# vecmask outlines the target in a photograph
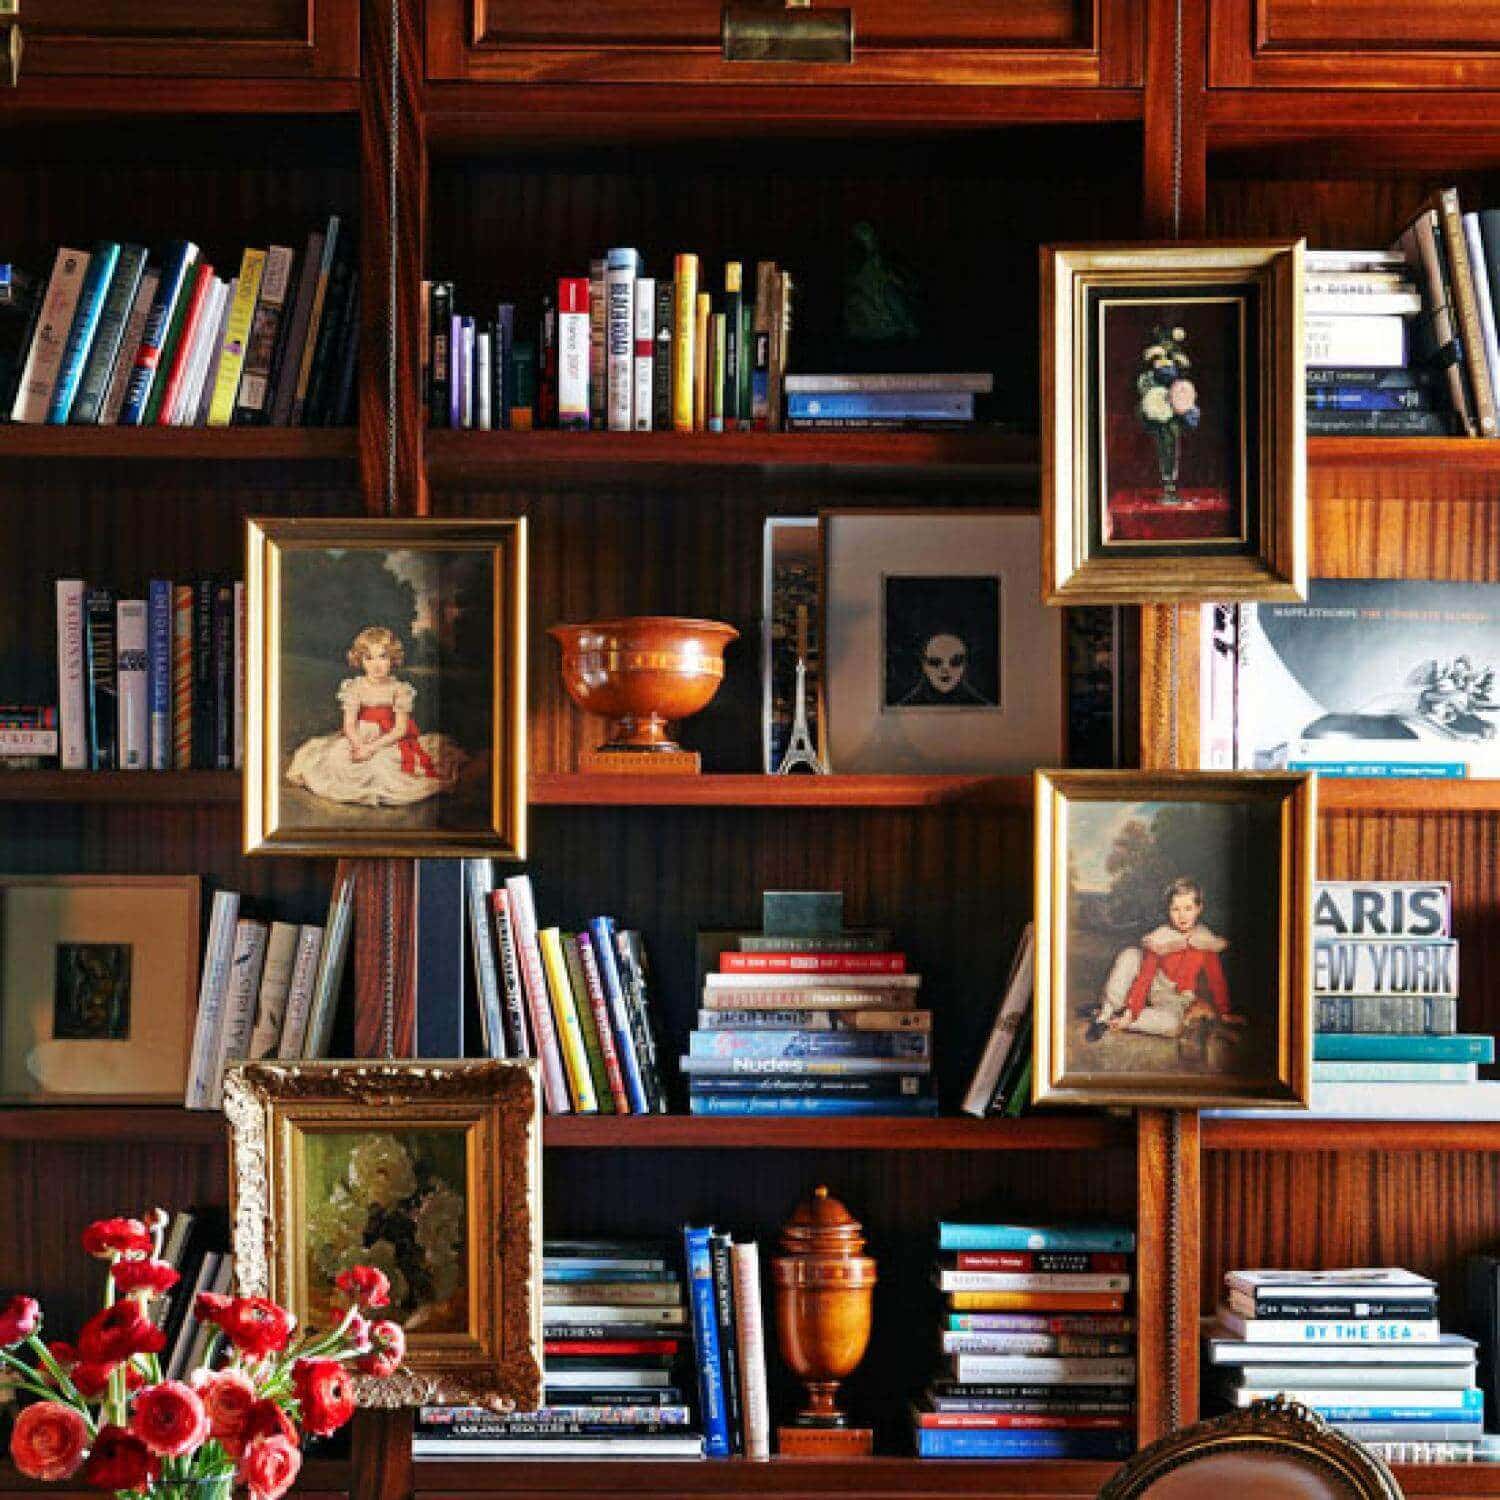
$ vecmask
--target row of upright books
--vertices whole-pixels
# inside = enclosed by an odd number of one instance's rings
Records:
[[[939,1332],[942,1367],[913,1408],[915,1448],[921,1458],[1120,1458],[1134,1448],[1136,1375],[1135,1320],[1129,1311],[1135,1236],[1130,1228],[1108,1225],[1031,1226],[1008,1223],[942,1222],[938,1228],[938,1260],[935,1277],[946,1310]]]
[[[353,422],[360,300],[352,239],[336,214],[308,236],[300,257],[290,246],[246,247],[234,276],[221,276],[191,240],[171,241],[154,262],[145,244],[101,240],[85,251],[62,246],[45,281],[17,267],[0,264],[0,413],[19,423],[144,426],[345,426]]]
[[[791,276],[769,260],[757,264],[752,286],[740,261],[726,262],[717,301],[694,253],[676,254],[670,279],[648,275],[641,252],[621,246],[590,262],[589,274],[559,277],[555,295],[545,295],[533,337],[527,337],[514,302],[499,302],[492,317],[459,312],[451,280],[423,283],[423,373],[431,425],[438,428],[714,432],[780,427],[791,323]]]

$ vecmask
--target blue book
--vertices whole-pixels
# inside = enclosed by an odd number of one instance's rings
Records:
[[[1135,1231],[1117,1225],[1089,1224],[1034,1226],[945,1222],[939,1223],[939,1249],[944,1251],[997,1250],[1063,1250],[1097,1252],[1133,1252],[1136,1242]]]
[[[1366,386],[1322,387],[1308,390],[1306,394],[1308,410],[1373,411],[1424,410],[1431,408],[1431,400],[1426,391],[1420,388],[1396,389],[1379,389]]]
[[[834,392],[796,391],[786,394],[786,416],[791,419],[850,419],[970,421],[974,418],[974,396],[971,392],[915,391]]]
[[[902,1116],[929,1117],[938,1114],[937,1100],[931,1096],[875,1098],[853,1098],[798,1095],[780,1095],[692,1093],[689,1100],[690,1114],[735,1117],[770,1116],[858,1116],[881,1117]]]
[[[173,621],[174,605],[173,584],[170,580],[151,579],[148,586],[147,648],[148,765],[153,770],[167,770],[173,767]]]
[[[103,299],[95,332],[68,418],[71,424],[88,425],[97,423],[118,359],[133,360],[134,351],[121,349],[125,329],[146,265],[147,251],[144,246],[126,243],[120,246],[115,268]]]
[[[177,302],[196,264],[200,252],[194,243],[176,240],[167,247],[155,295],[144,326],[141,345],[129,374],[125,398],[118,425],[137,426],[142,424],[147,403],[160,368],[160,357]]]
[[[1110,1459],[1127,1457],[1135,1445],[1130,1432],[1104,1432],[1080,1430],[979,1431],[917,1429],[917,1457],[922,1458],[1035,1458]]]
[[[1483,1398],[1480,1390],[1468,1390],[1461,1393],[1465,1398],[1462,1405],[1455,1407],[1409,1407],[1309,1404],[1325,1420],[1333,1422],[1444,1422],[1448,1423],[1481,1422],[1483,1412]]]
[[[718,1059],[740,1058],[775,1059],[806,1057],[925,1058],[930,1054],[930,1037],[927,1033],[905,1032],[814,1032],[794,1030],[739,1031],[731,1030],[694,1031],[689,1038],[690,1055],[697,1058]]]
[[[633,1039],[626,999],[617,961],[614,919],[607,917],[595,917],[588,922],[589,934],[604,991],[618,1055],[622,1070],[631,1113],[646,1114],[651,1112]]]
[[[631,1282],[656,1284],[675,1279],[670,1274],[657,1270],[633,1268],[621,1269],[616,1265],[597,1262],[593,1265],[555,1264],[544,1259],[543,1282],[551,1284],[567,1284],[600,1282],[615,1283]]]
[[[1314,1037],[1314,1060],[1319,1061],[1394,1061],[1445,1062],[1491,1064],[1495,1058],[1494,1037],[1487,1035],[1406,1035],[1385,1034],[1317,1033]]]
[[[1435,779],[1464,779],[1468,776],[1467,764],[1461,761],[1443,762],[1335,761],[1294,760],[1287,761],[1288,771],[1315,771],[1324,778]]]
[[[416,912],[413,925],[416,935],[415,971],[415,1057],[427,1059],[455,1059],[464,1057],[464,973],[466,909],[465,861],[457,859],[423,858],[416,861]],[[477,937],[488,938],[487,925]]]
[[[704,1436],[704,1454],[709,1457],[729,1457],[730,1443],[721,1374],[722,1365],[709,1229],[685,1227],[683,1232],[700,1399],[700,1422]]]
[[[80,290],[79,297],[54,386],[47,416],[48,424],[66,424],[82,380],[85,364],[97,330],[101,312],[121,249],[117,242],[99,241],[93,248]]]

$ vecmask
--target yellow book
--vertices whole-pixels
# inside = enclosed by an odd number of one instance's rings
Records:
[[[725,313],[714,313],[711,319],[709,338],[709,366],[707,380],[707,427],[710,432],[722,433],[725,429],[726,319]]]
[[[694,324],[693,413],[693,431],[706,431],[708,396],[709,334],[712,295],[705,292],[697,295]]]
[[[672,407],[673,429],[679,432],[692,432],[694,423],[695,322],[696,318],[698,258],[695,254],[678,254],[674,260],[674,308],[672,366]]]
[[[1120,1312],[1124,1310],[1126,1295],[1113,1293],[1051,1292],[1032,1291],[1024,1292],[967,1291],[946,1293],[948,1307],[960,1311],[993,1311]]]
[[[267,256],[264,250],[247,248],[243,253],[235,294],[226,322],[219,364],[207,420],[208,427],[224,427],[230,424],[243,369],[250,326],[258,299]]]
[[[578,1113],[597,1113],[599,1107],[590,1071],[581,1025],[566,966],[559,928],[552,927],[538,931],[538,941],[545,968],[557,1033],[575,1108]]]

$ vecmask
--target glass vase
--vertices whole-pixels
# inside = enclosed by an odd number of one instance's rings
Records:
[[[1155,426],[1153,432],[1156,444],[1162,504],[1173,505],[1180,503],[1178,489],[1181,449],[1181,427],[1175,419]]]
[[[144,1493],[148,1500],[233,1500],[234,1474],[232,1470],[218,1474],[192,1478],[157,1479]],[[119,1500],[142,1500],[139,1492],[133,1495],[121,1496]]]

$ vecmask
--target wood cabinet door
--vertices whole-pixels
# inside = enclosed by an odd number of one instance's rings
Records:
[[[721,57],[721,0],[553,0],[543,5],[514,0],[427,0],[427,63],[429,78],[524,82],[583,80],[624,83],[978,83],[1085,87],[1134,85],[1141,78],[1141,0],[839,0],[853,9],[854,61],[846,65],[726,62]]]
[[[27,0],[21,15],[25,44],[23,77],[58,75],[117,75],[351,78],[359,73],[359,0]]]
[[[1500,89],[1500,0],[1209,0],[1209,81],[1218,88],[1324,88]]]

